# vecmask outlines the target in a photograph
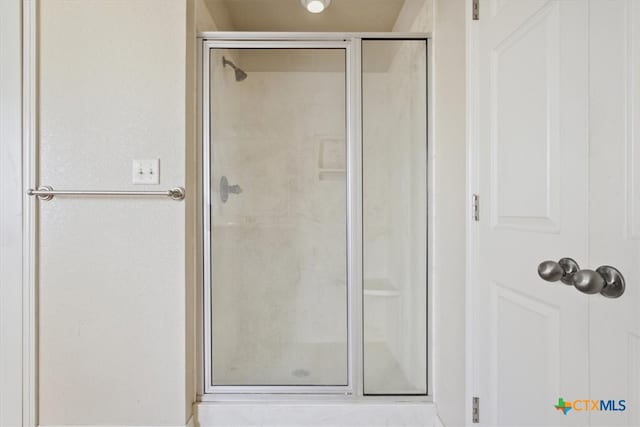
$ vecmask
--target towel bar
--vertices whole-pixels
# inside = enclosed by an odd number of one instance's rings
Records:
[[[36,189],[29,189],[27,192],[28,195],[35,196],[40,200],[46,201],[51,199],[55,196],[114,196],[118,197],[123,196],[150,196],[154,197],[163,196],[169,197],[174,200],[183,200],[185,196],[185,192],[184,188],[180,187],[173,188],[166,191],[120,191],[68,190],[55,190],[49,186],[41,186]]]

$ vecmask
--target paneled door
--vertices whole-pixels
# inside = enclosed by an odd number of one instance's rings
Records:
[[[637,404],[640,394],[640,295],[636,285],[640,278],[640,188],[638,176],[640,132],[640,2],[633,0],[534,0],[500,1],[481,1],[481,19],[469,25],[477,34],[477,49],[472,49],[472,87],[478,87],[473,105],[478,110],[475,145],[477,154],[480,221],[473,226],[477,240],[477,279],[473,282],[474,322],[474,362],[473,395],[480,398],[480,423],[484,425],[555,425],[640,426]],[[549,262],[542,273],[551,283],[541,279],[535,269],[542,260],[558,261],[567,256],[576,261],[575,272]],[[624,294],[614,281],[611,272],[619,271],[625,281]],[[568,286],[557,280],[563,274]]]
[[[475,319],[474,323],[476,387],[474,394],[480,398],[480,424],[488,426],[515,426],[588,425],[588,412],[576,412],[565,416],[554,408],[559,398],[586,399],[589,391],[588,324],[589,297],[560,282],[546,283],[537,276],[538,262],[570,257],[584,264],[588,256],[588,147],[588,71],[587,66],[588,4],[585,0],[565,1],[526,0],[510,1],[481,1],[481,16],[477,26],[477,76],[478,122],[476,131],[479,172],[476,190],[480,196],[479,222],[472,225],[477,232],[478,268],[473,283]]]
[[[618,269],[625,278],[627,288],[620,298],[610,299],[595,295],[589,296],[590,324],[590,398],[616,402],[615,410],[591,411],[591,426],[640,426],[640,293],[638,287],[640,278],[640,2],[633,0],[590,0],[590,101],[589,106],[590,112],[589,251],[589,263],[584,268],[595,269],[603,265],[609,265]],[[620,400],[625,400],[623,410]]]

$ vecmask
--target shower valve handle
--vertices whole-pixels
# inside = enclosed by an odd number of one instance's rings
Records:
[[[234,185],[230,185],[228,188],[228,192],[234,194],[238,194],[242,193],[242,190],[240,186],[236,184]]]
[[[233,185],[229,185],[228,180],[226,176],[222,176],[220,183],[220,197],[223,203],[226,203],[230,194],[242,194],[242,189],[238,184]]]

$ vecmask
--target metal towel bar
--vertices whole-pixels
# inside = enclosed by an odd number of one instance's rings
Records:
[[[118,197],[123,196],[150,196],[155,197],[162,196],[169,197],[174,200],[183,200],[185,196],[185,192],[184,188],[180,187],[173,188],[166,191],[98,191],[90,190],[86,191],[80,190],[55,190],[49,186],[41,186],[36,189],[28,189],[27,194],[31,196],[35,196],[40,200],[47,201],[53,199],[54,196],[114,196]]]

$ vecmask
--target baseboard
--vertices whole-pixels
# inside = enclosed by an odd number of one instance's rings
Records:
[[[195,422],[193,414],[185,425],[167,426],[166,425],[162,426],[157,425],[153,426],[149,425],[150,426],[128,425],[38,425],[38,427],[195,427]]]
[[[167,426],[97,425],[41,425],[37,427],[192,427],[245,426],[311,425],[315,427],[340,425],[344,426],[363,427],[385,426],[401,424],[408,427],[446,427],[438,416],[432,403],[356,403],[346,404],[318,403],[307,404],[295,403],[224,403],[197,403],[194,408],[198,415],[199,422],[193,414],[185,425]]]

